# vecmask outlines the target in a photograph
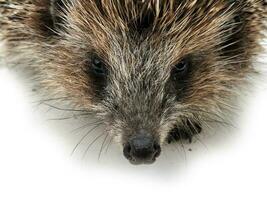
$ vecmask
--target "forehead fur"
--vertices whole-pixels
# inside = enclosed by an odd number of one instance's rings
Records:
[[[65,4],[61,14],[63,21],[63,27],[67,30],[68,34],[61,30],[55,30],[51,25],[52,21],[50,17],[51,5],[51,0],[26,0],[22,2],[19,0],[11,0],[14,15],[8,16],[6,20],[0,22],[9,22],[9,28],[13,30],[8,33],[7,38],[12,34],[23,34],[27,31],[24,37],[33,40],[50,39],[54,31],[58,32],[62,31],[62,35],[74,41],[83,44],[89,43],[99,49],[106,49],[109,42],[115,39],[123,41],[127,41],[128,37],[135,38],[139,42],[146,38],[157,46],[160,41],[167,41],[174,42],[180,47],[184,47],[186,42],[186,47],[193,49],[202,45],[206,48],[214,43],[220,43],[220,40],[224,40],[226,29],[230,29],[237,24],[242,22],[234,20],[242,14],[246,13],[243,20],[247,20],[248,26],[250,30],[244,30],[255,33],[257,36],[262,25],[263,19],[266,15],[266,10],[264,6],[263,0],[236,0],[232,1],[228,0],[184,0],[180,1],[176,0],[64,0]]]
[[[239,8],[226,1],[211,0],[207,1],[201,1],[149,0],[145,1],[119,0],[112,1],[108,0],[96,1],[79,0],[69,4],[66,18],[67,28],[70,37],[75,36],[74,40],[91,43],[97,49],[106,49],[105,45],[102,47],[98,44],[108,45],[110,41],[135,41],[149,40],[150,46],[157,45],[163,41],[167,41],[175,43],[177,48],[184,47],[183,51],[191,51],[195,49],[197,44],[198,48],[207,47],[216,43],[218,44],[222,38],[221,31],[227,26],[226,22],[230,22]],[[201,43],[204,39],[205,43]]]

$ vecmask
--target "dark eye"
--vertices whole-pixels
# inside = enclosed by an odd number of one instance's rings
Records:
[[[107,66],[108,66],[102,59],[97,56],[91,56],[91,58],[86,61],[84,70],[86,74],[88,77],[89,84],[91,85],[90,91],[93,91],[96,98],[101,99],[105,96],[106,89],[105,91],[108,81],[107,74],[108,76],[109,71]]]
[[[177,63],[174,67],[172,71],[172,75],[176,78],[175,79],[183,76],[186,75],[189,69],[190,65],[190,61],[188,59],[185,59],[181,60],[178,64]]]
[[[99,77],[105,77],[107,74],[107,68],[105,63],[99,58],[95,57],[96,58],[93,58],[91,62],[90,71],[94,76]]]

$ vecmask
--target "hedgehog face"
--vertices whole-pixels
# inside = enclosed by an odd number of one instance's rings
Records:
[[[48,6],[51,19],[47,26],[54,30],[49,37],[35,43],[36,55],[42,57],[43,66],[40,70],[43,74],[41,84],[65,96],[69,96],[75,106],[81,109],[92,111],[106,123],[107,131],[114,139],[123,146],[125,157],[135,164],[146,163],[153,163],[160,153],[162,145],[173,139],[191,138],[195,134],[201,132],[201,127],[209,122],[221,121],[225,113],[230,107],[229,102],[234,97],[237,86],[245,84],[247,76],[253,73],[253,69],[249,68],[251,55],[254,51],[259,32],[250,28],[255,25],[260,26],[260,21],[253,17],[253,12],[246,12],[251,8],[249,3],[243,4],[237,1],[163,1],[99,1],[70,0],[59,6],[61,1],[54,1]],[[43,9],[37,14],[33,12],[31,26],[42,35],[42,30],[35,24],[40,24],[40,13],[48,9]]]

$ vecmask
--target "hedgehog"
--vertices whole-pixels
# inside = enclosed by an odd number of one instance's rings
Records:
[[[152,164],[160,156],[163,146],[181,140],[190,141],[202,132],[203,127],[209,127],[209,123],[226,123],[229,114],[235,111],[234,101],[250,83],[249,78],[259,73],[253,66],[253,58],[263,50],[260,42],[264,37],[267,3],[263,0],[0,0],[0,13],[1,39],[5,45],[5,56],[9,65],[23,70],[30,74],[40,87],[40,93],[55,99],[60,99],[64,105],[68,105],[67,111],[78,112],[82,117],[89,118],[93,116],[102,122],[108,135],[122,147],[122,154],[133,164]]]

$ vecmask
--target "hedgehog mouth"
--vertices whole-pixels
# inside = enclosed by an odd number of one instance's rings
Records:
[[[186,122],[185,126],[181,127],[180,126],[176,126],[170,131],[166,140],[168,144],[170,144],[177,141],[184,140],[188,140],[190,144],[191,142],[192,144],[193,137],[198,134],[202,132],[202,126],[198,123],[195,122],[193,123],[188,120],[186,120]]]

